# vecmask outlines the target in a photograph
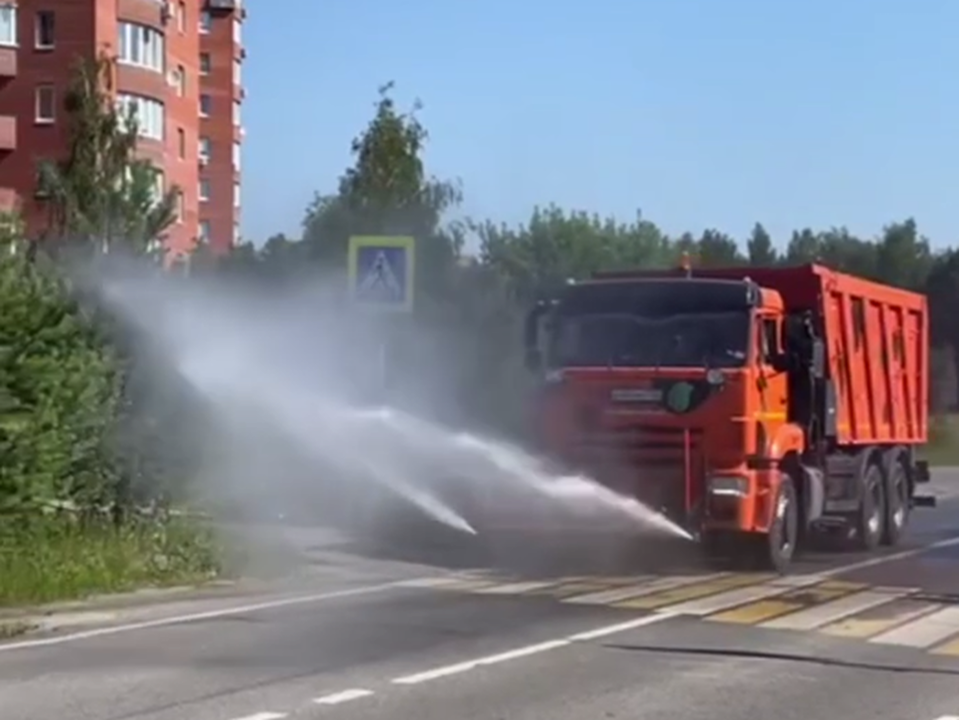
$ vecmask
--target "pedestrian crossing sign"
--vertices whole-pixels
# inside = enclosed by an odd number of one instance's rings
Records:
[[[354,236],[350,238],[348,267],[349,283],[352,299],[356,305],[381,310],[408,312],[413,308],[414,256],[414,239],[410,237],[384,236]]]

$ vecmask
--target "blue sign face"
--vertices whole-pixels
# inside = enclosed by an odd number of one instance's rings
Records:
[[[356,249],[356,271],[353,288],[355,301],[366,305],[403,307],[409,303],[408,272],[408,247],[363,245]]]

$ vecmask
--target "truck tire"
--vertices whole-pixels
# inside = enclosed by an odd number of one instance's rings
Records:
[[[879,547],[884,533],[884,522],[886,514],[886,493],[884,475],[879,464],[872,461],[866,468],[864,473],[860,504],[854,523],[855,537],[857,548],[864,551],[872,551]]]
[[[774,507],[774,514],[768,533],[758,538],[757,556],[756,558],[761,569],[782,574],[787,572],[795,556],[799,534],[800,514],[796,489],[793,478],[787,473],[783,472]]]
[[[884,475],[885,507],[883,530],[881,541],[883,545],[892,546],[899,544],[906,530],[909,521],[910,507],[910,492],[909,481],[906,468],[898,456],[892,460],[887,467]]]

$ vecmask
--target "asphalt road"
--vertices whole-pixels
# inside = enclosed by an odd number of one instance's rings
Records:
[[[959,716],[957,644],[957,473],[940,471],[934,484],[942,507],[917,512],[908,542],[885,557],[827,553],[810,556],[786,579],[717,572],[675,560],[676,568],[605,560],[602,574],[578,572],[592,557],[585,547],[568,567],[542,554],[525,563],[503,558],[494,567],[437,551],[406,560],[373,555],[308,528],[281,531],[306,568],[297,579],[257,595],[238,594],[110,611],[101,610],[62,619],[63,628],[0,645],[0,719],[5,720],[280,720],[395,718],[429,720],[579,720],[612,718],[746,720],[775,717],[781,720],[842,717],[848,720],[937,720]]]

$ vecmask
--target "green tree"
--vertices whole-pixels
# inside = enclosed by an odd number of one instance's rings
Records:
[[[951,249],[936,254],[932,259],[929,272],[924,283],[924,289],[927,294],[931,317],[931,334],[934,345],[950,347],[957,358],[958,344],[958,284],[958,249]]]
[[[455,286],[453,274],[463,242],[463,228],[455,223],[444,224],[445,215],[459,205],[462,195],[457,183],[432,178],[427,173],[421,156],[429,135],[416,116],[420,103],[409,113],[400,112],[390,94],[394,86],[391,82],[380,89],[375,115],[363,132],[353,140],[351,147],[354,163],[341,177],[337,194],[316,195],[307,210],[303,223],[303,249],[305,257],[325,270],[342,273],[346,266],[348,242],[351,235],[412,235],[417,241],[417,292],[431,307],[429,300],[450,298]]]
[[[122,247],[139,253],[155,249],[174,220],[177,192],[175,188],[164,194],[160,188],[158,172],[150,162],[137,157],[138,124],[135,112],[121,112],[112,99],[113,60],[103,55],[93,59],[83,59],[78,64],[69,90],[65,98],[65,109],[69,125],[69,148],[65,158],[41,160],[38,170],[38,195],[46,200],[49,217],[48,233],[59,239],[83,243],[102,252]]]
[[[475,224],[473,228],[479,238],[482,261],[505,279],[511,297],[525,304],[551,292],[570,279],[582,279],[599,270],[635,267],[660,267],[671,261],[671,244],[657,226],[638,215],[633,223],[626,224],[583,212],[566,212],[555,206],[535,209],[527,223],[515,228],[488,222]]]
[[[773,244],[772,238],[762,224],[758,222],[754,225],[747,243],[747,258],[750,265],[767,267],[773,265],[779,260],[779,256]]]
[[[737,243],[729,236],[716,230],[705,230],[697,243],[697,263],[705,267],[723,267],[742,264],[746,262],[739,250]]]
[[[84,319],[56,274],[43,258],[34,263],[27,252],[13,251],[22,248],[16,224],[5,220],[5,229],[0,235],[0,273],[0,509],[8,511],[28,508],[58,500],[72,500],[80,503],[103,502],[111,497],[115,480],[108,445],[117,400],[113,357],[96,332]]]
[[[931,269],[932,260],[929,241],[920,234],[915,220],[910,218],[902,222],[894,223],[884,227],[881,237],[876,247],[876,264],[878,277],[888,283],[901,287],[922,291]]]

